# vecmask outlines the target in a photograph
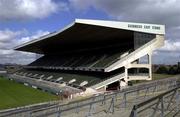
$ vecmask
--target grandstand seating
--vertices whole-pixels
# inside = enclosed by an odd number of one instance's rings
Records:
[[[65,54],[57,55],[46,55],[38,59],[32,63],[27,66],[27,68],[35,68],[50,69],[54,69],[71,70],[80,70],[87,71],[95,69],[100,71],[104,71],[102,70],[107,67],[121,58],[122,58],[121,56],[130,51],[120,51],[122,52],[117,51],[113,52],[112,51],[108,51],[106,52],[90,52],[74,53]]]
[[[115,49],[111,49],[107,48],[107,49],[102,50],[77,52],[51,55],[46,55],[38,59],[27,66],[27,68],[17,72],[16,74],[18,75],[25,76],[39,80],[41,80],[62,84],[84,90],[85,87],[90,87],[94,85],[112,77],[118,74],[122,73],[122,69],[118,70],[118,72],[115,71],[110,73],[106,72],[102,72],[104,67],[105,68],[117,61],[129,53],[130,49],[125,49],[120,51]],[[92,69],[96,69],[97,70],[92,70]]]
[[[70,72],[60,70],[56,71],[52,70],[32,69],[22,69],[22,70],[15,73],[17,75],[24,76],[36,79],[38,80],[42,80],[52,82],[61,84],[65,84],[69,86],[82,87],[89,87],[94,85],[105,80],[106,79],[110,78],[118,74],[122,73],[122,69],[120,69],[117,71],[109,73],[97,72],[91,72],[79,71],[73,72],[75,71],[68,71]]]
[[[78,86],[85,81],[87,82],[87,84],[83,86],[90,86],[97,82],[100,82],[101,80],[100,78],[96,76],[92,76],[77,74],[75,74],[61,73],[42,71],[27,70],[23,70],[23,71],[16,72],[17,75],[21,75],[26,76],[32,78],[39,79],[47,81],[54,82],[62,84],[64,83],[69,84],[77,85]],[[74,80],[72,83],[73,78]],[[27,75],[30,74],[32,75]]]

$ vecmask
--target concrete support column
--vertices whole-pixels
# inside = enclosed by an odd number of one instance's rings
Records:
[[[107,87],[108,86],[104,86],[104,91],[106,91]]]
[[[138,59],[131,64],[139,64],[139,59]],[[139,73],[139,69],[136,69],[135,73],[136,72],[137,75]]]
[[[121,78],[119,81],[119,88],[121,88]]]
[[[148,56],[148,64],[150,65],[149,70],[149,80],[152,80],[152,53],[149,53]]]
[[[125,67],[125,79],[124,79],[126,83],[128,80],[128,69],[126,65]]]

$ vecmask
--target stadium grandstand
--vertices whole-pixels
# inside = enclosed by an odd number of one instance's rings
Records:
[[[128,85],[130,81],[137,80],[152,80],[152,69],[151,71],[152,63],[152,52],[156,49],[164,45],[165,25],[150,24],[138,23],[126,22],[110,21],[96,20],[76,19],[74,22],[59,31],[48,34],[39,38],[15,47],[15,50],[19,51],[30,52],[43,55],[42,56],[22,69],[18,71],[11,75],[11,78],[19,82],[25,83],[31,86],[56,93],[63,93],[74,94],[84,92],[92,93],[100,91],[104,91],[117,90],[123,87]],[[141,63],[140,60],[144,57],[147,59],[145,63]]]

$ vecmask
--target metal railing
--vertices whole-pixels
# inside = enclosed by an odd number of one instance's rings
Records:
[[[173,117],[177,116],[180,112],[180,97],[179,92],[180,86],[178,86],[174,88],[159,95],[151,98],[138,104],[134,105],[132,110],[131,113],[130,117],[145,117],[143,116],[150,117],[162,117],[169,116]]]
[[[149,85],[143,86],[138,86],[134,89],[135,88],[129,89],[125,89],[121,91],[110,94],[102,95],[94,97],[76,102],[68,103],[70,104],[61,105],[53,106],[55,107],[44,108],[31,112],[31,116],[36,117],[43,117],[49,115],[54,116],[58,116],[58,117],[69,114],[70,113],[79,114],[81,116],[90,116],[94,114],[99,111],[104,111],[108,113],[114,113],[115,109],[115,106],[119,106],[119,109],[126,108],[133,108],[131,107],[135,104],[134,103],[142,101],[142,99],[144,100],[149,98],[149,96],[151,97],[156,95],[157,92],[165,91],[168,89],[166,88],[171,88],[176,86],[176,83],[174,82],[167,82],[164,84],[159,85],[158,81],[157,83]],[[151,95],[151,96],[149,95],[150,93]],[[133,99],[133,103],[132,101]]]
[[[158,94],[168,90],[176,87],[176,82],[177,78],[170,78],[172,79],[167,79],[163,80],[155,81],[134,86],[118,91],[111,93],[102,94],[85,99],[77,101],[66,103],[67,102],[62,103],[58,102],[53,105],[45,106],[42,105],[41,108],[34,109],[36,108],[31,107],[27,109],[27,107],[14,110],[13,113],[11,110],[11,115],[17,116],[42,117],[50,115],[51,116],[56,116],[60,117],[60,116],[72,114],[79,116],[89,116],[101,111],[108,113],[114,113],[115,110],[118,106],[118,110],[122,110],[122,108],[127,109],[130,111],[134,105],[145,100],[157,95]],[[9,114],[4,112],[0,112],[0,116],[9,117]],[[124,112],[123,110],[122,113]]]

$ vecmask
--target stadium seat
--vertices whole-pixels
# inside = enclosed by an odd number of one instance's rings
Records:
[[[69,70],[73,70],[90,71],[101,71],[101,69],[103,69],[107,67],[121,58],[124,57],[125,54],[123,54],[128,52],[126,51],[116,52],[112,52],[106,51],[108,52],[98,52],[82,53],[74,55],[75,54],[70,53],[66,55],[46,55],[38,59],[32,63],[27,66],[27,68],[31,68],[38,69],[36,68],[45,69],[52,69]]]
[[[82,81],[84,82],[80,83],[80,86],[84,86],[88,84],[88,81]]]

